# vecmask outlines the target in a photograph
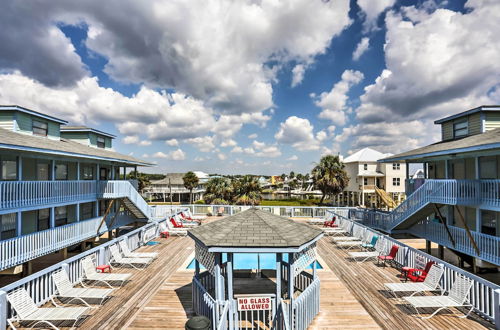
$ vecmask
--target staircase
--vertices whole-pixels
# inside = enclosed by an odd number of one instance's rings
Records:
[[[377,194],[388,208],[392,209],[396,208],[397,204],[396,203],[390,195],[383,189],[379,188],[376,186],[375,185],[375,190]]]
[[[151,208],[131,183],[127,181],[106,181],[100,183],[98,196],[101,198],[106,199],[119,199],[127,210],[131,213],[138,219],[150,219],[152,212]]]

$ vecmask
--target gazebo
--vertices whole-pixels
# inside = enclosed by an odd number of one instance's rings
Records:
[[[188,234],[195,242],[195,273],[192,284],[193,300],[193,307],[196,314],[210,317],[214,329],[236,329],[248,327],[266,329],[306,329],[319,311],[320,284],[316,268],[316,243],[324,235],[320,229],[260,210],[254,208],[190,230]],[[257,263],[257,276],[244,279],[254,292],[239,293],[234,281],[244,281],[235,278],[235,258],[243,255],[256,254],[258,260],[263,256],[274,258],[271,263],[276,272],[268,271],[268,283],[273,284],[271,290],[269,285],[265,286],[267,292],[260,292],[262,287],[251,283],[257,283],[261,266]]]

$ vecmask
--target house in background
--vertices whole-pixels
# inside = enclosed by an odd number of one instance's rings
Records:
[[[349,183],[344,192],[335,197],[338,205],[345,206],[362,206],[370,208],[394,208],[404,199],[405,193],[404,181],[406,174],[406,166],[404,162],[397,161],[393,163],[379,163],[378,161],[390,155],[379,152],[370,148],[364,148],[343,159],[345,166],[345,170],[349,178]]]
[[[123,180],[128,169],[135,169],[139,166],[151,166],[151,164],[133,157],[118,153],[112,150],[113,135],[89,128],[63,129],[67,121],[15,105],[13,106],[0,106],[0,235],[0,272],[27,262],[29,274],[29,261],[42,256],[94,238],[104,232],[138,221],[148,221],[150,209],[134,188],[137,183]]]
[[[186,173],[167,173],[164,179],[153,181],[144,189],[143,194],[150,200],[157,200],[165,202],[188,203],[190,202],[190,191],[184,187],[184,183],[183,178]],[[207,173],[200,171],[193,171],[200,181],[197,187],[193,189],[193,201],[202,199],[205,191],[205,185],[211,177]]]

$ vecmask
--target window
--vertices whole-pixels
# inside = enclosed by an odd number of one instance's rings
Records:
[[[16,213],[9,213],[11,214],[6,214],[0,215],[0,240],[3,240],[15,237],[16,235]]]
[[[98,136],[97,139],[97,147],[100,148],[105,148],[105,141],[104,137],[102,137]]]
[[[36,135],[43,136],[47,136],[48,128],[48,127],[47,123],[42,122],[34,120],[32,122],[32,126],[33,134]]]
[[[400,178],[393,178],[393,186],[400,186]]]
[[[45,181],[50,180],[50,164],[46,163],[37,163],[37,180],[41,181]]]
[[[455,123],[453,124],[454,134],[454,138],[462,137],[467,135],[468,133],[468,120],[457,123]]]
[[[82,203],[80,206],[80,220],[84,220],[92,218],[94,215],[94,203],[92,202],[88,202],[90,203]]]
[[[363,166],[365,171],[368,170],[368,164],[364,164]]]
[[[85,165],[87,166],[82,166],[82,172],[81,179],[86,180],[93,180],[94,178],[94,167],[89,165]]]
[[[366,178],[365,177],[363,183],[365,186],[368,185],[368,179]]]
[[[38,210],[38,216],[37,214],[38,221],[37,230],[40,231],[45,230],[50,228],[50,209],[42,209]]]
[[[55,210],[55,225],[56,227],[61,226],[67,224],[67,208],[66,206],[62,206],[60,207],[56,207]]]
[[[67,180],[68,178],[68,168],[67,164],[57,164],[55,170],[56,181],[57,180]]]
[[[393,170],[400,170],[400,163],[394,163],[392,164]]]
[[[481,217],[482,225],[481,232],[489,235],[496,236],[497,234],[497,230],[496,230],[498,218],[498,212],[491,211],[487,210],[481,210],[481,214],[482,218]]]
[[[2,160],[1,163],[1,180],[16,180],[17,178],[17,161],[15,160]]]
[[[497,177],[497,162],[496,157],[492,156],[488,156],[484,157],[480,157],[479,159],[480,177],[482,179],[496,179]]]

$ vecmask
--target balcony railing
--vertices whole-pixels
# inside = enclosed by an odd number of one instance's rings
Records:
[[[22,236],[0,241],[0,271],[26,262],[33,259],[40,257],[104,233],[105,232],[132,222],[136,220],[127,212],[123,211],[117,214],[115,219],[112,224],[104,222],[100,229],[99,227],[103,217],[98,217],[74,223],[37,232]],[[114,215],[110,215],[107,219],[112,219]]]
[[[128,198],[146,217],[150,216],[151,212],[150,208],[134,187],[134,182],[116,180],[112,181],[92,181],[81,180],[77,181],[0,181],[0,212],[5,213],[14,212],[29,208],[50,207],[51,205],[66,204],[95,200],[98,198]]]
[[[500,209],[500,180],[427,180],[417,189],[402,203],[390,213],[377,211],[365,210],[356,210],[352,215],[370,225],[385,230],[390,230],[400,223],[404,221],[419,210],[430,203],[453,205],[460,205],[471,206],[489,209]]]

